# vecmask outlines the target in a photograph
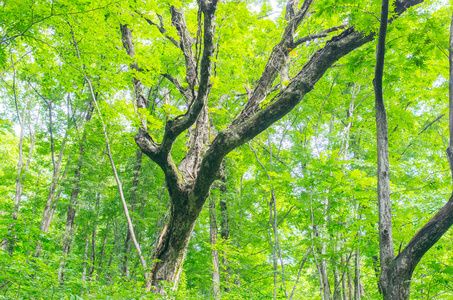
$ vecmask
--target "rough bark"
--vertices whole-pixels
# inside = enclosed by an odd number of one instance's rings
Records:
[[[382,81],[384,65],[385,45],[385,40],[387,28],[388,11],[389,1],[385,0],[382,3],[381,23],[379,35],[376,58],[377,57],[374,82],[375,96],[375,110],[377,137],[377,182],[379,217],[379,242],[381,269],[381,276],[380,280],[381,284],[384,288],[384,297],[389,292],[386,287],[389,285],[387,276],[386,275],[389,269],[391,261],[394,257],[394,253],[392,233],[391,206],[390,195],[389,164],[388,143],[388,129],[386,112],[383,97]]]
[[[182,269],[182,265],[186,249],[197,218],[200,212],[198,208],[190,205],[189,196],[182,194],[180,195],[172,195],[172,201],[176,196],[181,205],[171,205],[170,219],[164,228],[155,251],[154,259],[159,259],[160,261],[155,262],[152,268],[152,285],[156,287],[155,292],[159,293],[163,292],[163,288],[159,284],[163,281],[172,282],[176,289]]]

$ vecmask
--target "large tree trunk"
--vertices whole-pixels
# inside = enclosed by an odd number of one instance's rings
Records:
[[[182,269],[185,253],[197,218],[201,210],[194,207],[190,207],[188,196],[180,195],[183,199],[179,198],[178,204],[175,205],[173,199],[171,206],[171,213],[170,218],[161,235],[154,255],[155,262],[151,269],[152,273],[152,284],[155,288],[154,292],[161,293],[164,291],[159,283],[165,281],[173,284],[173,288],[177,287]]]

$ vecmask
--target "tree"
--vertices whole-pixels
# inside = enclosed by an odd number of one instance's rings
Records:
[[[353,1],[278,3],[286,9],[277,18],[266,1],[124,1],[116,6],[103,1],[25,2],[23,15],[19,6],[6,4],[6,11],[19,17],[0,20],[5,30],[3,50],[12,57],[2,59],[4,119],[24,125],[16,110],[16,102],[23,112],[30,94],[42,111],[49,109],[49,113],[37,127],[35,153],[28,172],[0,172],[4,182],[21,182],[17,209],[6,205],[1,216],[18,212],[19,219],[1,218],[5,235],[17,241],[12,261],[0,256],[12,279],[1,277],[0,290],[27,289],[27,296],[46,284],[46,278],[60,281],[56,293],[70,290],[77,295],[118,291],[115,286],[121,285],[124,298],[147,293],[133,287],[142,284],[156,293],[180,293],[166,288],[180,286],[182,298],[219,297],[219,293],[248,298],[266,297],[343,299],[384,293],[386,297],[408,297],[412,272],[423,255],[450,226],[447,206],[403,248],[414,227],[420,226],[439,204],[447,187],[438,148],[443,140],[444,110],[439,103],[445,91],[443,64],[437,63],[446,48],[444,23],[446,8],[435,4],[412,0],[389,3],[390,17],[378,17],[379,6],[370,1],[357,6]],[[381,218],[381,236],[385,235],[384,223],[403,229],[386,241],[390,250],[377,255],[377,219],[375,215],[375,134],[370,103],[374,46],[379,24],[389,26],[383,94],[388,111],[387,117],[381,100],[377,101],[379,154],[388,165],[379,163],[379,191],[384,168],[392,167],[380,208],[393,206],[393,220]],[[417,296],[433,293],[430,279],[443,270],[447,277],[450,259],[436,247],[416,271],[412,285]],[[55,172],[54,145],[65,144],[63,164],[69,178],[56,184],[60,175]],[[17,138],[20,153],[31,153],[32,135]],[[214,204],[207,214],[206,199],[215,200],[220,189],[220,223]],[[27,260],[35,245],[41,245],[44,255]],[[46,227],[40,232],[37,212],[45,210]],[[381,154],[381,140],[390,140],[388,158]],[[6,204],[15,187],[1,185]],[[25,276],[35,270],[43,273],[29,282]],[[438,267],[434,253],[440,253],[446,264]],[[212,258],[216,270],[212,275],[206,266]],[[376,74],[378,97],[381,74]],[[383,57],[381,40],[377,56]],[[213,246],[208,247],[208,228]],[[397,296],[389,296],[393,290],[402,292]],[[399,262],[410,261],[410,269]],[[44,208],[43,198],[52,202]],[[14,99],[14,83],[19,92]],[[210,189],[218,181],[219,190]],[[153,287],[147,286],[149,273]],[[381,277],[379,289],[375,275]],[[376,62],[377,71],[384,65]],[[432,138],[437,129],[439,139]],[[53,130],[46,129],[50,120]],[[219,240],[217,224],[221,225]]]
[[[175,119],[167,121],[162,141],[158,143],[148,134],[142,130],[136,137],[136,143],[144,153],[159,165],[164,172],[171,200],[171,216],[162,234],[154,256],[156,262],[152,268],[152,283],[156,288],[163,281],[178,283],[184,256],[195,222],[207,198],[211,184],[218,178],[223,159],[228,153],[253,138],[289,112],[299,103],[303,96],[311,91],[316,83],[335,62],[345,55],[373,39],[374,33],[365,34],[350,27],[327,42],[325,46],[313,54],[302,69],[279,94],[272,98],[264,107],[260,106],[270,91],[275,80],[285,65],[289,52],[298,46],[299,40],[294,41],[294,33],[306,15],[312,2],[306,0],[289,21],[280,41],[274,48],[256,87],[250,93],[244,108],[227,129],[220,131],[210,145],[206,145],[203,141],[209,127],[205,109],[210,89],[210,80],[212,64],[211,59],[214,53],[214,22],[218,1],[200,1],[199,8],[203,18],[203,52],[198,76],[197,64],[192,52],[192,41],[182,14],[178,9],[171,6],[172,20],[180,37],[179,46],[184,53],[188,88],[180,88],[181,93],[188,96],[188,109],[185,114]],[[196,122],[196,128],[189,138],[193,144],[183,162],[191,162],[187,167],[178,169],[175,164],[171,155],[171,149],[177,137]],[[399,15],[411,7],[422,1],[397,1],[395,5],[394,14]],[[202,156],[203,145],[207,149]]]

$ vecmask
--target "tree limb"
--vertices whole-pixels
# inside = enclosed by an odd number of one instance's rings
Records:
[[[300,44],[319,38],[323,38],[328,36],[328,32],[329,33],[342,29],[343,29],[347,26],[341,25],[339,26],[332,27],[328,29],[327,29],[316,34],[309,35],[298,39],[293,43],[291,48],[293,49],[300,45]]]
[[[192,97],[190,91],[182,86],[178,79],[167,73],[162,73],[164,74],[160,74],[165,78],[166,78],[180,91],[181,95],[185,98],[187,103],[191,103],[192,101]]]
[[[198,82],[197,74],[196,69],[196,62],[193,55],[192,48],[193,43],[193,39],[190,34],[186,25],[183,13],[178,9],[174,6],[171,6],[170,10],[172,17],[172,24],[176,29],[180,37],[180,41],[179,46],[183,52],[185,60],[186,72],[186,80],[189,86],[193,91]]]
[[[203,54],[201,62],[200,77],[198,91],[194,100],[185,114],[174,119],[167,121],[164,136],[161,144],[157,145],[147,133],[141,133],[135,137],[137,145],[152,159],[158,163],[164,171],[174,169],[171,173],[177,172],[171,159],[167,160],[173,144],[177,137],[185,130],[194,124],[203,108],[206,104],[210,88],[210,82],[209,78],[211,73],[211,58],[214,51],[214,28],[215,10],[217,6],[217,0],[205,1],[199,3],[204,15],[204,45]],[[172,7],[172,12],[175,16],[175,22],[177,29],[181,31],[182,38],[186,35],[186,41],[180,44],[189,45],[185,31],[188,29],[181,26],[186,24],[184,24],[181,13],[176,10],[176,8]],[[187,76],[190,77],[193,71],[187,70]],[[177,174],[172,174],[172,176],[178,178]],[[185,55],[191,53],[187,51]]]
[[[149,24],[157,27],[158,29],[164,36],[166,38],[171,42],[178,48],[180,48],[180,44],[172,37],[166,34],[167,30],[164,27],[163,23],[163,19],[161,15],[157,14],[157,15],[159,19],[159,24],[155,23],[149,19],[145,17],[140,13],[139,13],[147,22]]]
[[[338,35],[333,37],[326,43],[324,47],[315,52],[299,73],[293,78],[287,87],[273,98],[270,103],[260,110],[259,112],[240,123],[237,121],[242,118],[238,116],[227,129],[220,131],[207,151],[201,164],[195,184],[191,193],[198,198],[198,205],[203,205],[210,186],[216,176],[223,159],[229,152],[250,140],[263,131],[268,127],[291,111],[302,99],[307,93],[311,91],[316,83],[332,65],[342,57],[359,47],[374,39],[375,34],[371,33],[365,36],[363,32],[356,31],[354,27],[350,27]],[[403,8],[398,9],[401,13],[411,6],[420,3],[420,0],[410,0],[402,3]],[[246,107],[241,113],[242,117],[247,111],[247,107],[252,108],[248,102]]]
[[[292,49],[294,33],[306,15],[313,0],[305,0],[303,4],[294,17],[291,18],[279,43],[275,46],[270,55],[270,57],[260,78],[256,87],[251,94],[247,102],[245,107],[240,114],[232,124],[238,124],[243,122],[257,113],[260,103],[265,99],[269,92],[269,91],[282,68],[283,68],[289,53]]]

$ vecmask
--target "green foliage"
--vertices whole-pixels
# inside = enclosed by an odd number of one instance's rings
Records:
[[[252,141],[231,152],[225,159],[224,180],[215,183],[210,195],[216,201],[218,234],[215,246],[210,243],[209,207],[203,209],[193,231],[178,289],[166,286],[167,296],[159,296],[143,290],[144,280],[135,248],[126,248],[127,226],[117,188],[106,153],[102,121],[105,125],[141,251],[150,265],[161,231],[170,214],[170,202],[163,171],[145,155],[139,160],[134,138],[142,119],[146,120],[148,133],[157,143],[162,140],[166,122],[185,113],[188,105],[176,87],[160,75],[168,73],[187,88],[184,58],[180,50],[144,19],[160,25],[160,17],[168,36],[179,40],[178,31],[171,25],[170,4],[183,8],[189,33],[196,39],[198,11],[194,1],[52,1],[3,1],[0,11],[0,70],[2,74],[0,104],[0,240],[13,246],[12,257],[7,249],[0,250],[0,299],[214,299],[212,280],[212,250],[218,251],[221,263],[221,286],[223,299],[272,299],[274,291],[274,252],[276,248],[271,194],[275,193],[279,243],[282,259],[278,258],[276,299],[286,299],[282,279],[284,274],[288,294],[295,287],[294,299],[320,299],[318,263],[326,262],[332,293],[335,274],[352,283],[354,279],[356,252],[361,265],[361,282],[369,299],[380,299],[376,283],[375,258],[379,255],[376,192],[376,151],[372,79],[374,75],[375,44],[370,43],[353,51],[328,70],[294,110]],[[451,179],[444,151],[448,144],[448,40],[451,9],[445,2],[429,1],[392,21],[388,31],[384,86],[389,126],[392,206],[395,249],[403,249],[415,234],[445,203],[451,192]],[[208,111],[212,125],[210,139],[228,126],[247,101],[247,89],[253,89],[286,25],[284,14],[285,1],[221,1],[216,14],[216,33]],[[314,1],[309,16],[295,33],[295,39],[320,32],[333,26],[349,25],[367,34],[378,30],[380,1]],[[450,230],[424,257],[416,269],[411,283],[413,299],[453,297],[452,234]],[[65,147],[56,191],[60,194],[48,233],[39,228],[53,176],[52,146],[56,160],[65,140]],[[297,75],[311,56],[339,31],[301,45],[289,53],[289,76]],[[13,217],[19,157],[20,123],[25,123],[20,180],[22,189],[17,221]],[[136,52],[133,58],[125,54],[119,24],[126,24],[133,30]],[[149,109],[136,109],[132,78],[140,79],[145,87],[143,93],[151,102]],[[76,213],[69,254],[62,255],[68,211],[72,206]],[[179,163],[190,149],[185,131],[175,142],[171,155]],[[227,205],[229,239],[222,239],[224,212],[219,208],[221,199]],[[86,77],[91,81],[101,114],[93,110]],[[290,80],[283,83],[266,97],[263,107],[288,86]],[[63,283],[57,280],[62,260],[65,264]],[[45,101],[52,103],[52,139],[50,135],[49,108]],[[311,250],[299,276],[299,270],[307,249]],[[33,255],[38,244],[44,248],[39,258]],[[71,203],[76,184],[79,188],[77,199]],[[139,72],[130,66],[135,63],[140,67]],[[91,261],[93,240],[95,261]],[[128,272],[123,271],[126,255]]]

